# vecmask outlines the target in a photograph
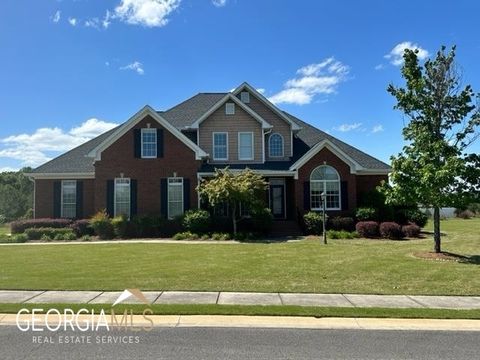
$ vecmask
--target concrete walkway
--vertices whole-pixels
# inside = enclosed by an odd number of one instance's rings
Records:
[[[143,291],[144,295],[151,304],[209,304],[232,305],[287,305],[333,307],[349,307],[418,308],[461,309],[480,309],[480,296],[431,296],[409,295],[370,295],[348,294],[316,294],[294,293],[263,293],[241,292],[194,292],[172,291]],[[121,291],[112,292],[94,291],[32,291],[0,290],[0,303],[66,303],[99,304],[112,304],[121,295]],[[132,297],[128,299],[123,303],[141,303]]]

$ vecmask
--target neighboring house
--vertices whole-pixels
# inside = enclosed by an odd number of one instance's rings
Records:
[[[198,182],[211,176],[216,168],[228,167],[233,170],[249,168],[265,176],[269,184],[265,199],[275,218],[281,220],[294,220],[304,211],[321,209],[321,192],[327,192],[327,209],[331,215],[351,213],[356,208],[359,195],[376,187],[381,181],[386,179],[390,169],[388,165],[279,109],[248,84],[244,83],[230,93],[200,93],[166,111],[156,111],[147,105],[123,124],[72,150],[36,168],[30,175],[35,181],[35,218],[50,217],[85,218],[104,208],[111,215],[160,214],[169,218],[180,215],[188,209],[199,207],[200,201],[195,190]]]

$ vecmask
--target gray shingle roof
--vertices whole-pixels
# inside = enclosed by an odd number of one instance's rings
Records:
[[[119,127],[116,127],[85,143],[51,160],[31,171],[31,173],[73,173],[94,172],[93,159],[85,156],[115,131]]]
[[[230,165],[231,168],[243,168],[247,166],[253,169],[286,170],[312,147],[324,139],[328,139],[362,166],[368,169],[390,169],[389,165],[330,135],[318,129],[290,114],[284,112],[290,119],[302,128],[294,139],[294,155],[291,161],[266,162],[265,164],[245,165],[247,164]],[[67,173],[94,172],[93,160],[85,156],[110,135],[116,128],[95,138],[44,164],[32,171],[32,173]],[[216,103],[226,95],[226,93],[200,93],[165,111],[158,111],[158,113],[178,129],[183,130],[188,127]],[[213,171],[214,166],[206,164],[201,167],[200,171]]]

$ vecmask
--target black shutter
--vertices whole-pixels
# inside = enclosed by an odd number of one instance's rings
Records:
[[[189,210],[191,205],[190,204],[190,179],[186,178],[184,178],[183,181],[183,187],[184,205],[184,210],[185,212]]]
[[[346,181],[341,181],[341,209],[345,211],[348,210],[348,182]]]
[[[135,129],[133,130],[134,136],[134,157],[137,158],[141,158],[141,129]]]
[[[305,180],[303,188],[304,194],[304,210],[310,210],[310,182]]]
[[[168,195],[167,178],[162,178],[160,181],[160,212],[162,217],[167,218],[168,216]]]
[[[53,186],[53,217],[56,218],[60,218],[61,216],[61,181],[54,181]]]
[[[164,134],[163,129],[157,129],[157,158],[162,158],[164,155]]]
[[[84,215],[83,214],[83,181],[77,181],[76,184],[76,218],[78,219],[82,219]]]
[[[130,217],[133,218],[137,213],[137,180],[131,178],[130,183]]]
[[[115,216],[114,215],[114,180],[107,180],[106,197],[106,208],[107,214],[111,217]]]

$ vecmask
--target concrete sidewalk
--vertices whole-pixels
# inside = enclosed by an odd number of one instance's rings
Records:
[[[371,295],[349,294],[316,294],[294,293],[263,293],[241,292],[195,292],[173,291],[143,291],[144,295],[151,304],[208,304],[231,305],[287,305],[333,307],[350,307],[415,308],[462,309],[480,309],[480,296],[432,296],[410,295]],[[0,290],[0,303],[66,303],[99,304],[111,304],[121,295],[121,291],[114,292],[92,291],[32,291]],[[123,303],[140,303],[132,297],[128,299]]]

